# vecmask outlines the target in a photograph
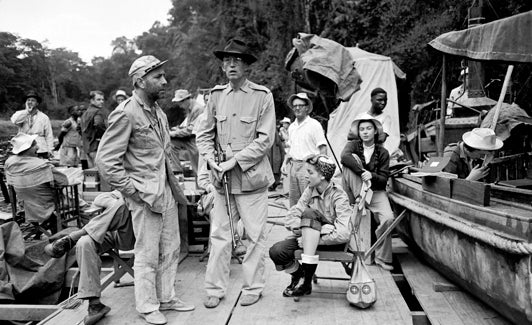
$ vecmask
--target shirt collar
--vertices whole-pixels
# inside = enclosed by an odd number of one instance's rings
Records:
[[[297,117],[294,121],[295,125],[299,127],[300,126],[306,123],[310,120],[310,116],[308,114],[302,122],[299,122],[297,119]]]
[[[312,192],[311,197],[321,197],[322,199],[326,196],[324,195],[329,192],[332,188],[336,188],[336,184],[331,180],[328,185],[323,192],[323,193],[320,194],[315,187],[312,188]]]
[[[468,160],[470,158],[466,155],[464,147],[464,143],[462,142],[460,142],[459,145],[459,156],[460,158]]]
[[[132,96],[137,103],[145,110],[149,112],[151,112],[151,108],[144,104],[143,100],[140,98],[136,92],[137,91],[133,91],[132,94]],[[154,104],[154,108],[156,109],[157,112],[157,108],[159,108],[158,104],[155,100]]]
[[[250,85],[250,81],[246,79],[245,79],[241,86],[240,85],[239,90],[241,90],[246,93],[249,93],[251,90]],[[224,90],[225,94],[228,94],[234,90],[231,86],[230,83],[228,83],[226,89]]]

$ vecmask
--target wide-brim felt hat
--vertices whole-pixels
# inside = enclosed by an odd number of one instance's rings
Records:
[[[118,89],[113,97],[113,98],[116,102],[117,97],[123,96],[126,100],[129,97],[125,91],[120,89],[119,91]]]
[[[282,123],[286,123],[290,124],[291,122],[290,118],[286,117],[284,118],[280,121],[281,125]]]
[[[313,109],[313,105],[312,102],[307,93],[302,92],[300,93],[294,94],[289,97],[287,101],[287,105],[291,108],[289,109],[293,109],[293,102],[295,98],[302,100],[306,102],[309,107],[308,115],[309,114],[311,113]]]
[[[32,146],[33,141],[39,136],[35,134],[31,134],[19,133],[17,135],[13,137],[10,141],[13,147],[12,151],[14,154],[18,154],[28,149]]]
[[[42,103],[42,99],[36,92],[32,90],[27,92],[24,98],[26,101],[29,98],[34,98],[36,99],[38,103]]]
[[[227,56],[232,56],[241,57],[248,65],[257,61],[257,59],[251,52],[251,51],[245,42],[237,39],[230,39],[223,50],[218,50],[213,52],[216,57],[221,60]]]
[[[187,90],[183,89],[179,89],[175,91],[174,99],[173,97],[172,102],[180,102],[184,100],[188,99],[192,97],[191,93]]]
[[[386,135],[380,122],[368,113],[365,113],[358,115],[352,123],[348,135],[348,140],[360,140],[359,133],[359,124],[364,121],[371,121],[375,125],[378,136],[377,138],[380,143],[384,142],[386,139]]]
[[[502,140],[498,138],[493,130],[489,128],[476,128],[471,131],[469,131],[463,134],[462,139],[465,144],[470,147],[479,150],[488,150],[488,151],[501,149],[504,144]]]

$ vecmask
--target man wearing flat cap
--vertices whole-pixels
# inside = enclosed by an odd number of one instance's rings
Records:
[[[134,271],[136,309],[149,324],[166,324],[166,318],[160,311],[167,310],[186,311],[193,310],[195,306],[185,303],[176,297],[175,286],[180,244],[177,203],[186,204],[186,199],[172,172],[170,159],[171,147],[168,122],[166,116],[156,102],[167,83],[163,66],[166,61],[160,61],[152,55],[140,57],[133,62],[129,72],[135,90],[132,96],[121,103],[109,116],[109,126],[101,140],[97,155],[97,166],[103,178],[113,187],[121,192],[131,213],[134,233],[136,237]]]
[[[222,61],[222,69],[230,83],[214,87],[200,125],[196,140],[200,154],[208,163],[216,187],[211,223],[211,249],[205,279],[207,298],[203,304],[208,308],[215,308],[226,293],[229,282],[229,270],[231,255],[232,238],[221,179],[226,172],[229,183],[229,204],[233,212],[234,224],[241,218],[249,241],[246,254],[243,260],[243,286],[240,304],[245,306],[254,304],[259,300],[265,285],[264,273],[266,246],[266,236],[265,229],[268,207],[267,189],[274,181],[273,175],[267,156],[274,140],[276,129],[275,111],[273,97],[269,89],[246,79],[246,70],[256,59],[244,42],[234,39],[228,42],[224,50],[214,52],[215,56]],[[215,150],[220,150],[225,156],[225,161],[216,161]]]
[[[204,111],[204,106],[193,98],[189,91],[184,89],[180,89],[175,91],[175,96],[172,100],[172,102],[177,104],[178,107],[184,111],[186,116],[184,121],[179,126],[173,127],[170,131],[170,135],[172,138],[172,144],[179,150],[183,150],[187,152],[191,161],[192,168],[197,176],[199,155],[196,143],[196,139],[195,131],[198,118]]]
[[[18,133],[22,133],[32,135],[37,135],[36,141],[38,146],[37,155],[42,158],[49,158],[54,147],[53,144],[53,133],[50,121],[47,115],[43,113],[38,109],[38,105],[42,103],[42,98],[34,91],[29,91],[25,97],[25,110],[20,110],[14,113],[11,118],[12,123],[18,127]]]

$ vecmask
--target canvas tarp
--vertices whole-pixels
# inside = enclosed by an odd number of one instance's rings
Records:
[[[528,11],[520,14],[481,25],[464,30],[445,33],[432,40],[429,45],[438,50],[448,54],[466,57],[477,60],[494,60],[514,62],[532,62],[532,43],[531,39],[532,25],[532,11]]]
[[[348,102],[342,102],[335,111],[331,113],[329,118],[327,135],[331,145],[332,149],[338,158],[346,143],[349,130],[352,122],[357,115],[368,111],[371,107],[370,94],[373,89],[378,87],[382,88],[387,92],[388,102],[383,113],[391,121],[390,125],[389,136],[384,145],[391,155],[398,147],[400,142],[399,113],[397,95],[397,90],[395,77],[404,78],[404,74],[392,61],[389,57],[384,56],[371,53],[355,47],[356,48],[347,48],[355,60],[355,67],[363,81],[360,86],[360,90],[353,94]]]

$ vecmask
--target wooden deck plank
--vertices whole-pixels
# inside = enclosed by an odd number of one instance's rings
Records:
[[[433,283],[445,283],[449,281],[434,270],[417,259],[412,253],[397,255],[406,279],[412,289],[413,293],[422,307],[431,323],[431,324],[452,325],[466,324],[471,325],[480,325],[484,324],[497,325],[509,324],[505,319],[486,305],[480,302],[464,291],[450,291],[438,292],[434,291]]]

